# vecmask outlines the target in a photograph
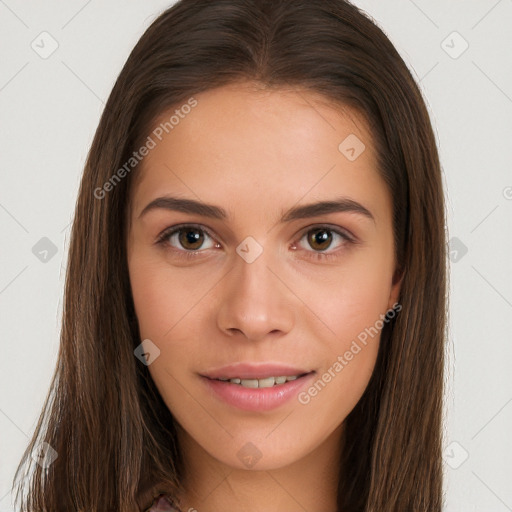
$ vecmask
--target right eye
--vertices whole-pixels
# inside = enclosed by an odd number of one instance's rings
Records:
[[[206,238],[204,237],[213,239],[209,246],[202,249],[208,249],[220,246],[213,238],[209,231],[197,225],[191,224],[184,224],[176,226],[172,226],[164,231],[158,238],[156,243],[169,246],[172,250],[185,253],[189,253],[187,256],[196,254],[204,251],[200,250],[203,245]]]

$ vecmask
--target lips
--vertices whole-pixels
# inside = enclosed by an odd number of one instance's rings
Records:
[[[207,395],[226,406],[239,410],[259,413],[268,412],[284,406],[291,401],[303,390],[310,385],[315,378],[315,370],[296,378],[271,386],[255,387],[251,385],[243,385],[229,381],[201,376],[200,381]],[[250,372],[258,371],[258,374],[272,372],[280,373],[299,372],[303,369],[280,365],[269,365],[265,367],[250,368]],[[248,369],[246,365],[244,370],[239,364],[237,368],[228,370],[220,368],[208,373],[214,375],[221,371],[230,374],[235,372],[247,375]],[[246,384],[254,384],[251,380],[241,381]]]
[[[279,363],[244,363],[240,362],[216,368],[204,372],[200,375],[211,379],[233,379],[237,378],[242,379],[263,379],[271,377],[290,377],[294,376],[298,377],[312,372],[311,369]]]

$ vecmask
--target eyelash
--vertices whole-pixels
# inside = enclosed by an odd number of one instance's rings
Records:
[[[216,239],[209,230],[198,224],[182,224],[166,228],[158,237],[155,243],[158,245],[167,245],[171,236],[189,228],[193,228],[205,233],[214,240]],[[299,243],[310,231],[324,230],[335,233],[342,238],[343,243],[356,244],[356,239],[345,232],[329,225],[316,225],[313,227],[309,227],[300,234]],[[339,249],[332,253],[328,253],[324,251],[305,251],[311,254],[311,258],[315,260],[320,260],[324,261],[339,257],[338,253]],[[204,250],[194,250],[177,249],[171,246],[171,250],[180,253],[178,257],[191,258],[197,258],[197,255]]]

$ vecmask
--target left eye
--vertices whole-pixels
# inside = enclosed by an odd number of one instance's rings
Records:
[[[342,247],[348,244],[355,244],[356,240],[350,235],[341,230],[333,228],[329,226],[320,226],[315,228],[309,229],[303,235],[300,240],[306,238],[308,245],[314,249],[313,251],[305,250],[308,254],[307,258],[317,261],[324,261],[339,258],[341,254],[339,250],[328,251],[327,249],[332,246],[333,234],[340,239],[340,243],[338,245]],[[296,245],[294,244],[291,249],[296,249]]]
[[[314,228],[305,232],[301,239],[302,240],[306,238],[308,245],[314,249],[314,252],[319,252],[320,254],[330,248],[333,242],[333,239],[337,237],[340,241],[340,245],[349,242],[353,242],[352,238],[343,232],[326,226]]]

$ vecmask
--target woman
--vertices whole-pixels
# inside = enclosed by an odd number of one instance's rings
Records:
[[[71,236],[60,351],[50,393],[33,438],[17,471],[27,474],[31,453],[43,450],[21,509],[59,511],[217,510],[402,511],[440,511],[443,497],[441,452],[444,333],[446,324],[445,212],[438,152],[424,101],[406,65],[384,33],[358,9],[344,0],[272,1],[226,0],[181,0],[155,20],[136,45],[119,76],[105,108],[84,169]]]

